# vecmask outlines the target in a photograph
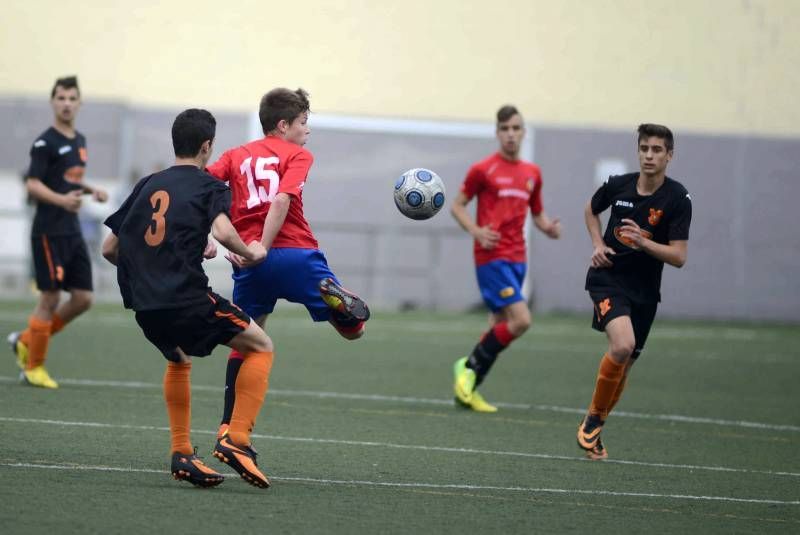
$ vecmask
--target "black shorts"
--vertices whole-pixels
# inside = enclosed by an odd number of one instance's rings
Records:
[[[82,236],[78,234],[73,235],[55,236],[40,235],[32,237],[32,250],[37,287],[40,291],[65,290],[93,290],[92,279],[92,267],[86,244]]]
[[[637,359],[643,349],[656,314],[658,303],[635,303],[623,294],[609,291],[590,291],[590,296],[594,304],[592,327],[599,331],[604,331],[606,326],[612,319],[622,316],[629,316],[633,327],[635,339],[635,349],[631,358]]]
[[[180,359],[177,348],[181,349],[186,355],[202,357],[210,354],[217,345],[227,344],[233,337],[247,329],[250,323],[250,317],[226,299],[212,292],[207,303],[175,309],[163,309],[136,312],[136,320],[148,340],[159,349],[166,359],[177,363]]]

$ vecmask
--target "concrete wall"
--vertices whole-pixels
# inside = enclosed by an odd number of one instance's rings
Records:
[[[307,0],[300,2],[181,0],[135,2],[30,0],[4,3],[0,41],[0,94],[47,96],[56,75],[79,73],[87,100],[120,99],[140,105],[178,107],[201,106],[216,110],[252,111],[264,91],[279,84],[310,89],[316,111],[343,114],[489,121],[498,105],[508,101],[518,104],[532,123],[598,128],[625,128],[643,121],[662,122],[679,130],[787,136],[800,135],[800,108],[794,104],[800,80],[800,2],[793,0],[678,0],[657,4],[633,0],[605,0],[578,2],[543,0],[404,0]]]

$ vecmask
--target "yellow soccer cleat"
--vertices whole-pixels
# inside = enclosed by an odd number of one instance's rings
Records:
[[[487,402],[478,391],[473,391],[472,395],[472,399],[469,404],[469,408],[477,412],[489,413],[493,413],[498,411],[497,407]]]
[[[52,379],[43,365],[41,365],[32,369],[23,371],[23,376],[26,383],[32,386],[40,387],[42,388],[57,389],[59,385],[56,381]]]
[[[11,346],[11,350],[15,353],[17,366],[22,370],[25,369],[28,359],[28,348],[20,339],[21,332],[13,332],[8,335],[7,340]]]
[[[467,357],[463,357],[454,363],[454,389],[455,399],[457,403],[463,406],[469,406],[472,400],[476,378],[474,370],[467,368],[466,365]]]

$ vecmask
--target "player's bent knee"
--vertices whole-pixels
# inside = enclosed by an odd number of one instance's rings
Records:
[[[622,341],[611,344],[609,348],[609,353],[613,360],[620,363],[626,362],[633,354],[635,347],[635,342]]]

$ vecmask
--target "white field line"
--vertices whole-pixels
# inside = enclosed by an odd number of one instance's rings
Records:
[[[284,389],[269,389],[269,395],[293,397],[306,397],[322,399],[337,399],[404,403],[409,404],[449,406],[453,403],[451,399],[444,399],[349,393]],[[625,411],[615,411],[614,416],[650,420],[669,421],[679,423],[703,424],[779,431],[800,432],[800,426],[784,424],[779,424],[678,415],[638,413]],[[162,384],[132,381],[77,379],[59,379],[59,383],[67,385],[101,387],[145,389],[162,389]],[[573,408],[542,404],[527,404],[496,402],[497,407],[508,409],[533,410],[583,415],[586,408]],[[199,391],[210,391],[223,392],[223,387],[192,384],[192,389]],[[0,376],[0,383],[10,383],[19,381],[16,377]]]
[[[592,462],[582,457],[508,451],[486,450],[472,448],[418,445],[370,441],[364,441],[269,435],[253,433],[251,437],[261,439],[305,443],[326,444],[408,450],[509,457],[576,462]],[[605,459],[603,463],[681,470],[753,474],[777,476],[800,477],[800,473],[757,470],[716,466],[658,463],[612,459]],[[6,417],[0,417],[1,422],[97,428],[168,432],[168,427],[149,426],[122,424],[108,424],[104,423]],[[196,434],[215,435],[217,432],[206,430],[192,430]]]
[[[742,498],[723,496],[697,496],[693,495],[648,493],[597,490],[524,487],[513,486],[509,487],[462,484],[444,484],[413,482],[381,482],[362,480],[339,480],[298,477],[284,477],[270,475],[271,480],[329,485],[401,488],[411,488],[449,490],[514,492],[536,494],[584,495],[644,498],[650,498],[741,503],[772,505],[800,505],[798,500],[789,501],[766,499]],[[164,470],[72,464],[49,464],[14,462],[0,462],[0,466],[15,468],[57,470],[74,470],[134,473],[169,474]]]
[[[650,339],[706,339],[714,341],[725,340],[737,341],[774,340],[778,336],[774,333],[745,327],[714,326],[680,327],[668,325],[662,326],[656,325],[650,334]],[[468,333],[478,335],[474,330],[483,328],[483,323],[444,320],[431,322],[404,320],[395,324],[377,317],[372,320],[379,330],[394,331],[400,330],[404,333],[410,331],[424,333]],[[557,323],[549,325],[539,325],[534,322],[529,336],[533,338],[541,336],[565,336],[585,338],[594,341],[600,336],[589,328],[577,330],[572,324]],[[99,324],[115,326],[127,326],[137,329],[133,314],[119,313],[115,312],[101,315],[93,315],[85,321]],[[321,328],[312,321],[297,321],[280,325],[281,331],[305,331]],[[24,322],[27,315],[6,310],[0,312],[0,321],[17,321]]]

